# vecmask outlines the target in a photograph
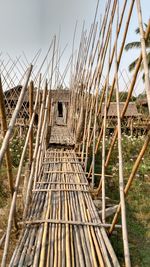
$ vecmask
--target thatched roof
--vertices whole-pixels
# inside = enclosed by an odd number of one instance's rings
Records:
[[[125,117],[135,117],[139,116],[139,115],[135,102],[129,102],[129,104],[125,114]],[[117,117],[117,109],[116,102],[111,102],[110,105],[108,112],[108,117]],[[122,112],[125,102],[120,102],[120,113]],[[102,106],[102,111],[101,113],[103,118],[104,114],[104,103]]]
[[[7,99],[7,101],[13,101],[17,102],[20,95],[22,89],[22,85],[17,85],[19,86],[16,86],[12,88],[11,88],[4,92],[5,99]],[[28,102],[29,101],[28,88],[25,93],[24,100],[24,102]]]
[[[58,89],[54,90],[51,90],[51,97],[53,100],[53,102],[57,102],[60,101],[65,102],[69,102],[70,100],[70,90],[68,89]]]
[[[51,97],[52,97],[54,102],[62,101],[65,102],[69,102],[70,96],[70,90],[66,89],[57,89],[55,90],[51,90]],[[18,101],[19,96],[21,92],[22,86],[20,85],[17,86],[12,88],[4,92],[5,98],[6,98],[11,101],[13,100],[14,101]],[[28,102],[29,100],[28,90],[27,88],[24,98],[24,102]],[[36,95],[36,90],[37,90],[35,87],[34,92],[34,100]],[[42,90],[40,92],[42,95]]]

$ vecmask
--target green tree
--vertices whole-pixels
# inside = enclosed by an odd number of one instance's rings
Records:
[[[125,50],[127,51],[131,49],[137,49],[141,48],[141,42],[139,41],[136,41],[129,43],[125,46]],[[145,41],[146,46],[147,50],[147,56],[149,70],[150,68],[150,32],[148,36],[148,37]],[[130,72],[134,70],[135,67],[138,60],[138,58],[136,58],[129,66],[129,70]],[[139,34],[140,32],[139,28],[138,28],[135,30],[136,34]],[[141,64],[141,71],[143,71],[143,64]],[[147,27],[147,24],[144,24],[146,30]],[[143,73],[143,81],[145,77]],[[145,31],[144,32],[145,34]]]

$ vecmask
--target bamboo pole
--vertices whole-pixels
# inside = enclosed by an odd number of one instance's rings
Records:
[[[9,125],[8,129],[6,133],[0,150],[0,166],[2,163],[2,161],[5,153],[7,149],[9,140],[10,140],[11,136],[15,123],[16,119],[21,107],[24,97],[27,87],[28,83],[31,73],[32,69],[32,65],[31,65],[28,70],[27,73],[26,80],[24,85],[21,91],[17,104],[11,119]]]
[[[26,197],[25,201],[23,217],[24,219],[27,213],[28,206],[29,204],[31,191],[32,181],[32,177],[33,177],[36,165],[36,161],[38,150],[40,138],[42,122],[43,110],[44,109],[43,102],[40,108],[40,112],[39,117],[38,127],[36,136],[36,140],[35,147],[33,155],[33,160],[30,173],[28,184]],[[41,83],[41,76],[40,74],[39,83],[39,87],[38,85],[39,91],[40,93]]]
[[[4,98],[2,86],[1,77],[0,78],[0,116],[2,128],[3,138],[4,138],[6,133],[8,129],[7,128],[7,124],[5,108]],[[11,194],[12,196],[14,191],[13,180],[13,175],[12,168],[11,157],[9,147],[9,143],[8,143],[5,156],[7,169],[7,173],[9,184]]]
[[[121,58],[123,51],[126,38],[128,30],[129,24],[131,17],[134,4],[134,1],[136,0],[132,0],[129,10],[125,28],[122,41],[121,46],[118,57],[118,67],[120,64]],[[108,111],[112,95],[114,89],[115,81],[115,74],[113,80],[112,85],[108,99],[107,108],[107,113]],[[102,137],[103,127],[103,122],[102,125],[98,138],[95,151],[95,154],[97,154],[98,148]],[[99,114],[102,104],[103,98],[104,95],[103,94],[100,102],[100,104],[98,114]],[[112,60],[113,58],[115,49],[116,39],[115,42],[112,54]],[[92,164],[91,164],[89,172],[89,176],[91,174],[92,168]],[[124,11],[122,14],[123,17],[124,13]],[[104,92],[105,90],[106,86],[105,88],[104,86]],[[118,37],[118,32],[117,35]],[[111,68],[111,63],[110,66]]]
[[[94,46],[95,39],[96,35],[96,31],[95,34],[95,36],[93,38],[93,42],[91,50],[91,54],[89,58],[89,69],[90,67],[89,74],[87,69],[87,74],[85,78],[86,84],[88,85],[87,88],[86,93],[88,94],[87,98],[86,95],[85,93],[86,103],[86,112],[85,119],[84,134],[83,138],[82,155],[82,162],[83,160],[83,155],[85,148],[86,134],[87,130],[86,125],[87,125],[88,113],[89,102],[90,94],[90,89],[91,85],[89,85],[90,77],[92,70],[92,68],[96,54],[96,53],[98,49],[98,45],[100,42],[100,38],[103,30],[104,30],[106,22],[107,21],[110,7],[110,1],[108,1],[107,5],[106,3],[105,13],[104,13],[105,15],[103,19],[102,26],[101,24],[99,36],[93,55],[92,54]],[[96,75],[96,71],[95,69],[94,75]],[[98,55],[99,56],[100,54],[100,50]],[[104,33],[103,31],[103,35],[104,37]],[[89,90],[88,88],[89,86]],[[96,29],[97,31],[97,28]]]
[[[141,150],[134,164],[130,175],[127,183],[125,187],[124,192],[125,196],[127,196],[129,190],[132,184],[132,182],[134,178],[140,164],[143,156],[149,144],[150,140],[150,132],[149,130],[147,137]],[[114,229],[114,227],[117,222],[119,215],[119,214],[121,210],[121,204],[119,203],[118,207],[113,219],[112,224],[109,230],[109,234],[113,234],[112,233]]]
[[[42,137],[43,140],[44,128],[43,126],[42,128],[42,122],[44,126],[45,126],[47,115],[48,106],[50,95],[50,91],[49,89],[46,100],[46,111],[44,117],[44,124],[42,121],[44,105],[44,101],[43,103],[41,106],[40,112],[40,116],[39,121],[37,135],[35,147],[33,158],[34,158],[28,184],[27,194],[26,197],[25,206],[23,214],[23,219],[25,219],[27,215],[28,208],[30,200],[31,189],[32,187],[33,177],[36,167],[37,164],[36,159],[38,152],[38,148]],[[50,88],[51,90],[52,85],[53,73],[54,62],[55,50],[56,36],[54,36],[53,50],[52,61],[51,75],[50,80]],[[45,87],[45,91],[46,89],[48,87]],[[39,86],[40,88],[40,84],[39,82]],[[35,186],[35,182],[34,180],[34,184]],[[48,120],[47,123],[49,123]],[[43,99],[44,100],[44,96]],[[42,131],[42,135],[41,133]]]
[[[116,96],[117,114],[117,118],[118,136],[118,146],[119,164],[119,188],[120,196],[121,210],[122,228],[123,241],[124,251],[125,265],[128,267],[130,267],[131,266],[128,241],[128,236],[126,218],[126,209],[125,205],[124,186],[123,165],[122,145],[121,122],[120,111],[119,92],[118,71],[117,52],[117,42],[116,42],[115,61],[115,67],[116,79],[115,77],[116,85]],[[119,15],[119,3],[118,1],[117,10],[117,21],[116,26],[117,24],[116,31],[116,36],[117,34],[118,23]]]
[[[5,157],[7,169],[7,173],[9,185],[10,190],[11,194],[11,196],[13,196],[14,190],[13,176],[12,165],[10,152],[9,147],[9,143],[8,141],[8,145],[6,150]],[[5,104],[4,99],[2,86],[1,77],[0,78],[0,116],[2,125],[3,139],[5,136],[6,131],[7,133],[7,124],[5,108]],[[18,229],[16,217],[16,211],[14,214],[14,224],[16,229]]]
[[[47,88],[47,79],[46,82],[43,92],[42,99],[42,101],[40,113],[39,120],[38,131],[37,135],[35,151],[34,156],[34,162],[35,168],[32,169],[32,174],[34,173],[35,178],[34,181],[34,186],[37,180],[38,172],[40,170],[42,162],[40,162],[40,155],[41,157],[43,153],[41,153],[42,151],[42,147],[43,131],[47,128],[43,127],[45,126],[45,112],[47,115],[48,105],[46,106],[45,100],[46,96]],[[47,99],[49,99],[49,95],[47,95]]]
[[[147,96],[148,105],[149,111],[149,115],[150,113],[150,84],[149,71],[147,55],[145,40],[144,32],[143,27],[142,13],[141,9],[141,5],[140,0],[136,0],[137,8],[138,20],[140,32],[141,40],[140,39],[141,43],[142,54],[143,62],[145,77],[145,88]],[[150,23],[150,20],[149,21]]]
[[[34,89],[34,85],[33,81],[30,82],[29,91],[29,119],[31,122],[33,111],[33,103]],[[33,126],[30,134],[29,143],[29,168],[31,169],[32,162],[33,158]]]
[[[91,102],[92,100],[90,108],[89,120],[88,125],[88,133],[87,131],[88,135],[87,136],[86,149],[85,164],[85,172],[87,170],[88,156],[89,142],[90,134],[90,130],[92,118],[92,112],[94,105],[94,97],[92,94],[91,98],[92,98]]]
[[[40,192],[35,192],[33,196],[33,200],[26,223],[25,230],[19,242],[20,243],[17,250],[12,257],[11,264],[22,267],[24,263],[28,261],[29,256],[34,265],[38,266],[40,264],[48,267],[64,265],[71,266],[104,266],[119,266],[119,264],[112,247],[103,228],[111,226],[108,224],[102,224],[98,216],[89,193],[83,192],[77,193],[75,189],[78,188],[78,183],[87,181],[86,180],[85,176],[77,175],[74,177],[70,175],[70,182],[76,181],[77,185],[65,184],[66,179],[65,172],[73,171],[80,172],[82,169],[80,165],[74,167],[68,163],[62,163],[58,166],[50,165],[45,170],[62,170],[63,174],[54,174],[46,176],[45,178],[49,184],[45,185],[45,189],[59,190],[59,192],[51,192],[51,200],[49,200],[49,193],[44,195]],[[70,150],[66,150],[64,154],[62,149],[56,149],[51,148],[45,154],[51,156],[50,150],[52,151],[53,161],[58,160],[65,155],[67,155],[69,160]],[[39,179],[43,180],[44,177],[42,173]],[[49,182],[57,181],[56,185]],[[76,156],[74,152],[74,158],[76,161]],[[59,185],[59,180],[63,183]],[[87,206],[89,208],[87,214]],[[117,224],[117,228],[121,228]]]
[[[130,99],[131,96],[135,85],[138,73],[141,65],[142,59],[142,53],[140,53],[140,55],[135,67],[134,74],[133,72],[133,77],[131,83],[129,87],[127,99],[126,100],[121,114],[121,118],[122,120],[124,116],[128,106]],[[111,142],[109,150],[107,154],[105,165],[107,168],[110,159],[111,153],[117,137],[118,131],[116,127],[114,134],[114,135]],[[145,35],[145,39],[147,39],[150,32],[150,20],[148,26],[149,27],[147,27]]]
[[[101,186],[102,186],[102,222],[105,223],[106,211],[105,194],[105,176],[106,178],[105,169],[105,159],[106,141],[106,136],[107,118],[107,103],[108,93],[109,83],[110,65],[111,47],[112,29],[112,23],[110,29],[111,33],[110,34],[110,38],[109,42],[110,42],[109,46],[108,63],[108,67],[106,81],[105,101],[104,104],[104,123],[103,132],[102,149],[102,177],[99,183],[99,186],[97,190],[99,191]]]
[[[8,219],[8,223],[7,227],[5,243],[3,255],[2,260],[1,267],[5,267],[6,266],[7,254],[8,254],[9,242],[11,230],[13,217],[14,215],[16,203],[17,198],[17,194],[20,180],[22,169],[23,164],[29,140],[31,129],[32,131],[32,126],[34,122],[34,119],[37,106],[38,102],[39,90],[37,90],[37,93],[34,107],[34,111],[32,115],[32,119],[29,126],[28,132],[26,138],[25,144],[23,149],[20,161],[18,169],[18,171],[15,184],[15,190],[13,194],[10,210]]]
[[[97,120],[97,116],[98,100],[98,88],[96,88],[95,101],[96,102],[95,105],[94,120],[94,128],[93,141],[92,156],[93,167],[92,172],[92,188],[94,188],[95,182],[95,178],[94,180],[95,176],[94,174],[95,172],[95,151],[96,135],[96,130]]]

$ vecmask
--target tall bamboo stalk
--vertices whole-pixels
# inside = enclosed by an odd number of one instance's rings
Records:
[[[137,158],[132,168],[132,170],[127,183],[125,187],[124,192],[124,193],[126,197],[131,186],[136,173],[138,169],[141,162],[143,156],[149,144],[150,140],[150,132],[149,130],[145,141]],[[121,209],[121,203],[119,203],[118,207],[113,219],[112,224],[109,230],[109,232],[111,235],[114,229],[114,227],[117,222]]]
[[[134,89],[135,84],[137,79],[138,72],[139,72],[142,61],[142,54],[141,52],[138,60],[136,64],[131,83],[130,84],[128,91],[127,99],[126,100],[121,114],[121,118],[122,120],[124,116],[128,106],[132,93]],[[107,167],[109,162],[112,151],[117,137],[118,131],[118,130],[116,127],[114,134],[114,135],[111,142],[109,150],[107,154],[105,165]],[[149,21],[147,29],[146,28],[145,38],[148,38],[148,36],[150,32],[150,21]]]
[[[5,109],[5,105],[3,92],[1,78],[0,76],[0,117],[2,129],[3,139],[5,136],[6,131],[7,133],[7,122]],[[9,185],[10,190],[11,194],[11,196],[13,196],[14,190],[13,173],[12,168],[12,164],[10,152],[9,147],[9,142],[8,144],[5,155],[6,165],[7,169],[7,173]],[[18,229],[16,216],[16,212],[14,212],[14,224],[16,229]]]
[[[31,122],[33,111],[33,103],[34,89],[34,85],[33,81],[30,82],[29,91],[29,119]],[[29,143],[29,164],[31,170],[31,168],[33,157],[33,140],[34,142],[33,137],[33,126],[30,134]]]
[[[147,96],[149,112],[150,115],[150,82],[149,71],[147,55],[145,40],[144,32],[143,27],[142,13],[141,9],[141,5],[140,0],[136,0],[137,7],[138,19],[139,26],[141,39],[140,42],[141,40],[141,44],[142,54],[143,62],[145,77],[145,87]],[[150,20],[149,21],[150,23]]]
[[[123,39],[121,45],[121,47],[119,52],[118,61],[117,59],[118,63],[118,67],[120,65],[121,57],[123,52],[124,46],[125,43],[128,30],[131,17],[133,9],[134,3],[135,0],[132,0],[129,10],[128,15],[126,22],[125,31],[124,29]],[[112,85],[108,99],[107,108],[107,113],[110,105],[110,103],[111,99],[114,88],[115,82],[115,74],[113,80]],[[102,137],[103,129],[103,121],[102,123],[102,127],[101,127],[97,142],[96,146],[95,153],[97,153],[100,142]],[[90,176],[92,169],[92,164],[91,164],[89,172],[89,176]],[[102,95],[102,98],[100,102],[101,106],[102,105],[103,97]],[[112,49],[114,50],[113,52],[116,50]],[[118,34],[117,35],[118,37]],[[115,42],[116,44],[116,41]],[[114,47],[115,49],[115,46]],[[105,90],[105,87],[104,88]],[[98,113],[99,115],[99,112]]]
[[[108,63],[108,67],[106,81],[105,99],[104,106],[104,126],[103,131],[102,148],[102,176],[100,181],[99,184],[97,191],[100,191],[102,185],[102,222],[105,223],[106,212],[105,208],[106,209],[105,191],[105,162],[106,140],[106,136],[107,118],[107,105],[108,93],[109,83],[110,67],[109,68],[110,64],[111,48],[112,29],[112,23],[111,25],[111,31],[110,38],[109,42],[110,42],[109,46]]]
[[[115,77],[116,85],[116,96],[117,114],[117,118],[118,136],[118,146],[119,164],[119,189],[120,195],[121,211],[122,227],[123,243],[124,249],[125,265],[128,267],[130,267],[131,266],[128,241],[128,236],[126,218],[125,197],[124,194],[124,185],[123,166],[122,145],[122,142],[121,125],[120,110],[119,93],[118,72],[117,52],[117,42],[116,42],[115,61],[115,67],[116,79]],[[117,34],[118,25],[119,13],[119,4],[118,2],[117,11],[117,19],[116,36]]]
[[[7,124],[5,108],[4,98],[2,86],[1,77],[0,78],[0,117],[2,129],[3,138],[4,138],[6,133],[8,129],[7,128]],[[11,194],[12,196],[14,191],[13,180],[13,175],[12,168],[11,157],[9,147],[9,143],[8,143],[5,156],[7,168],[7,173],[9,184]]]

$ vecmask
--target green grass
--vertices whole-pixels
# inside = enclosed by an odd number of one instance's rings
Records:
[[[127,225],[128,227],[129,244],[131,257],[132,266],[137,267],[150,267],[150,144],[143,158],[139,168],[133,182],[126,200]],[[144,142],[145,137],[132,138],[125,135],[122,138],[123,161],[124,165],[124,178],[126,184],[134,163]],[[118,160],[118,151],[117,144],[116,142],[106,173],[109,174],[113,174],[113,178],[107,178],[106,183],[106,188],[107,196],[114,200],[119,200],[118,177],[118,171],[119,167]],[[116,235],[112,235],[111,240],[114,247],[115,251],[123,266],[123,247],[122,243],[121,232]],[[96,158],[96,165],[95,172],[101,173],[101,147]],[[107,138],[106,146],[107,152],[109,147],[111,137]],[[98,180],[96,180],[96,184],[98,184]],[[113,219],[109,220],[109,222]]]
[[[7,199],[9,196],[8,196],[9,194],[7,192],[7,187],[6,187],[4,182],[5,180],[6,178],[7,180],[7,175],[6,168],[4,167],[2,167],[0,171],[0,208],[2,208],[6,205]]]
[[[14,184],[15,182],[16,174],[19,164],[25,140],[20,138],[16,135],[15,134],[12,140],[11,140],[9,145],[10,149],[11,160],[12,162],[12,166],[14,177]],[[8,200],[10,197],[10,192],[8,183],[7,172],[5,161],[5,159],[3,159],[3,162],[1,167],[0,168],[0,208],[2,208],[7,205]],[[25,162],[27,161],[27,155],[26,153]],[[0,141],[0,147],[1,145],[2,141],[1,143]]]

